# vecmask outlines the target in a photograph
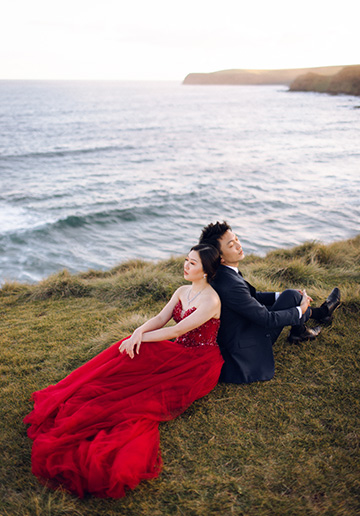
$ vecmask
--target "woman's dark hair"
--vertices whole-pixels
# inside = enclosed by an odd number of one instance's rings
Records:
[[[204,272],[207,276],[207,281],[209,282],[213,279],[220,264],[220,254],[217,248],[211,245],[207,244],[198,244],[193,246],[190,251],[195,251],[199,254]]]
[[[230,225],[226,221],[220,222],[218,220],[215,224],[211,223],[207,226],[203,228],[199,241],[199,244],[209,244],[215,247],[220,251],[220,244],[219,239],[224,235],[227,230],[231,230]]]

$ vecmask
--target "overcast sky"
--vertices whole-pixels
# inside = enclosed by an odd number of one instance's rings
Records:
[[[57,0],[5,0],[1,9],[0,24],[0,79],[85,79],[122,80],[181,80],[190,72],[206,72],[235,68],[271,69],[354,64],[360,64],[359,0],[344,0],[335,3],[328,0],[303,0],[299,3],[288,0]]]

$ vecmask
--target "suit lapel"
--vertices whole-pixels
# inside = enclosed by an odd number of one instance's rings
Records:
[[[252,297],[256,298],[256,289],[249,283],[245,280],[244,280],[248,287],[251,295]]]
[[[236,275],[236,272],[228,267],[224,266],[221,266],[228,271],[232,272],[240,279],[246,284],[252,297],[256,298],[256,289],[248,282],[244,279],[242,274],[239,270],[238,272],[238,275]]]

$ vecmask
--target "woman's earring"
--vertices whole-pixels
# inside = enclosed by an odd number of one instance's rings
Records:
[[[207,276],[207,274],[203,274],[205,275],[202,277],[206,278]]]

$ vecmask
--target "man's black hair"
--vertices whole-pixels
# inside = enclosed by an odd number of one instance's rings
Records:
[[[199,244],[209,244],[215,247],[220,253],[220,244],[219,239],[224,235],[226,231],[231,230],[230,225],[225,221],[221,222],[217,221],[215,224],[211,223],[204,227],[199,240]]]

